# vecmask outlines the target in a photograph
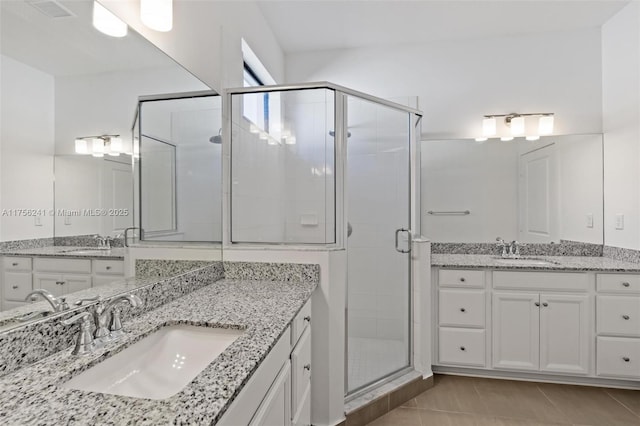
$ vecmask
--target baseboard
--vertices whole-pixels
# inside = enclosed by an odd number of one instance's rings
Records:
[[[433,373],[477,377],[525,381],[574,385],[640,390],[640,381],[608,379],[592,377],[570,376],[534,373],[530,373],[514,371],[492,370],[486,370],[469,368],[442,366],[433,365]]]

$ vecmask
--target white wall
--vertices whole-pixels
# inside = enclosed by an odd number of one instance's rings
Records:
[[[605,237],[607,245],[636,249],[640,249],[640,157],[640,3],[632,2],[607,22],[602,29],[602,59],[603,127],[605,134]],[[615,224],[615,217],[620,214],[624,215],[624,230],[617,230]]]
[[[284,80],[284,55],[269,26],[255,2],[251,1],[174,1],[174,21],[172,31],[165,33],[153,31],[142,25],[139,16],[139,0],[100,0],[103,4],[146,38],[186,68],[213,89],[219,92],[224,88],[242,86],[242,52],[241,41],[243,37],[263,63],[277,83]]]
[[[138,103],[139,96],[196,91],[209,88],[179,66],[173,66],[166,68],[144,69],[75,76],[56,77],[56,95],[55,99],[56,117],[55,135],[56,145],[56,154],[71,154],[75,151],[73,142],[76,137],[107,134],[121,134],[126,145],[131,143],[132,128]]]
[[[2,123],[0,137],[0,181],[0,209],[43,209],[48,212],[53,206],[53,163],[54,141],[54,77],[3,55],[0,60],[0,123]],[[5,241],[24,239],[53,237],[53,216],[46,213],[40,218],[42,226],[36,226],[34,217],[24,216],[0,216],[0,240]]]
[[[556,112],[556,134],[601,133],[601,63],[600,32],[597,28],[567,32],[518,36],[480,40],[452,41],[386,47],[323,51],[291,54],[286,56],[286,77],[288,82],[327,80],[382,97],[390,98],[419,95],[419,108],[424,112],[422,131],[426,139],[453,139],[474,137],[480,134],[482,114],[518,112]]]

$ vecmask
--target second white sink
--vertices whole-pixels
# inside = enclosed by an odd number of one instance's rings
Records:
[[[171,397],[180,391],[190,382],[242,334],[243,330],[200,327],[186,325],[164,327],[120,352],[80,374],[64,384],[64,388],[157,400]]]

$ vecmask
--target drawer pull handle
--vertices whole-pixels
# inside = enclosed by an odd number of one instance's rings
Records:
[[[460,349],[462,351],[466,351],[466,348],[463,346],[461,346]]]
[[[630,287],[630,283],[628,282],[624,282],[621,284],[625,287]]]
[[[464,313],[466,312],[466,309],[464,308],[460,308],[460,311]]]
[[[111,269],[111,266],[105,266],[107,267],[104,269],[109,270]]]
[[[63,285],[66,283],[63,281],[56,281],[56,285]]]
[[[626,362],[630,362],[630,358],[625,356],[626,357],[621,358]]]
[[[15,262],[14,263],[13,261],[12,266],[14,266],[14,267],[19,265],[19,263]]]
[[[310,323],[311,321],[311,317],[309,316],[305,316],[303,319],[303,321]]]
[[[459,282],[464,282],[467,280],[463,277],[462,276],[459,280],[461,281]]]
[[[625,320],[629,320],[630,318],[630,316],[628,315],[622,315],[622,318]]]
[[[12,289],[14,289],[14,290],[19,288],[19,286],[15,285],[14,286],[13,284]]]
[[[305,368],[303,369],[309,371],[311,370],[311,366],[310,364],[306,364],[303,368]]]
[[[547,307],[548,305],[548,303],[547,302],[543,302],[542,305],[543,307]]]
[[[534,302],[535,306],[538,307],[540,306],[540,303],[538,302]]]

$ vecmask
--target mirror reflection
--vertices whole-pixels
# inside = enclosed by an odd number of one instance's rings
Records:
[[[497,237],[528,243],[547,243],[574,242],[603,244],[603,143],[601,134],[545,136],[537,141],[516,140],[507,142],[492,140],[481,143],[470,140],[430,140],[421,142],[422,233],[435,242],[468,243],[495,242]]]
[[[134,147],[134,122],[139,114],[138,107],[141,98],[174,93],[211,92],[208,87],[131,29],[122,37],[112,37],[96,30],[91,23],[94,1],[58,1],[66,11],[64,16],[52,16],[24,1],[2,1],[0,33],[1,114],[0,161],[0,252],[2,259],[0,278],[0,329],[45,317],[58,309],[73,309],[75,300],[101,295],[107,297],[146,283],[134,277],[133,265],[127,261],[128,252],[123,248],[123,230],[139,224],[140,205],[136,205],[134,157],[139,161],[140,155]],[[155,167],[146,141],[141,145],[151,165],[146,194],[153,195],[153,187],[159,194],[144,216],[151,226],[163,231],[176,229],[182,213],[174,207],[181,196],[182,171],[179,167],[183,153],[178,147],[192,143],[188,133],[175,144],[174,153],[157,155]],[[207,114],[216,114],[215,108],[184,108],[173,123],[193,132],[201,131],[208,138],[218,133],[220,112],[207,122]],[[199,221],[207,226],[206,238],[215,241],[217,220]],[[183,172],[197,174],[207,165],[203,160]],[[196,130],[195,123],[207,123],[206,129]],[[191,155],[199,156],[195,148]]]
[[[155,97],[151,99],[142,99],[139,106],[139,122],[134,127],[139,130],[135,159],[136,173],[139,178],[140,216],[141,240],[146,241],[221,242],[222,212],[222,173],[221,96],[206,93],[175,94],[168,98]]]

